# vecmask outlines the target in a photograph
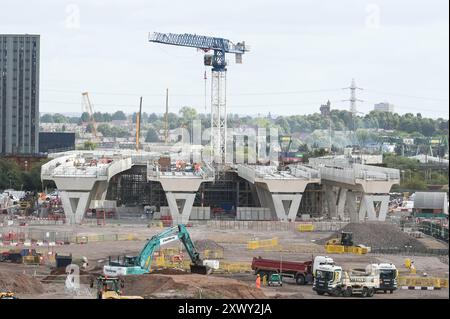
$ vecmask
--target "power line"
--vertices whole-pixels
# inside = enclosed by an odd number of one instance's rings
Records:
[[[295,91],[261,92],[246,92],[230,94],[228,95],[233,96],[249,96],[254,95],[258,96],[258,95],[262,96],[267,95],[293,95],[297,94],[320,93],[324,92],[341,91],[338,87],[337,89],[328,89],[306,90]],[[91,94],[102,95],[128,96],[165,96],[165,94],[157,93],[146,94],[142,95],[141,93],[128,93],[106,92],[90,91]],[[47,92],[52,92],[67,93],[80,94],[80,91],[49,89],[43,89],[40,91]],[[204,94],[181,93],[175,94],[171,94],[171,96],[204,96]]]
[[[396,96],[411,98],[415,99],[430,100],[445,102],[446,102],[450,101],[448,99],[434,98],[429,97],[413,96],[405,94],[400,93],[396,93],[379,91],[372,90],[368,90],[366,91],[371,92],[379,94],[384,94]]]

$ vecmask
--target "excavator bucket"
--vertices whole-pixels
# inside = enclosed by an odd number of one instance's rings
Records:
[[[205,275],[209,274],[211,269],[207,266],[203,265],[197,265],[191,264],[190,267],[191,273],[201,274]]]

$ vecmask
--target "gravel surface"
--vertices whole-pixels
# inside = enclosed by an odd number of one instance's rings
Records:
[[[412,246],[413,249],[426,249],[426,247],[423,243],[403,232],[401,229],[394,225],[380,222],[367,222],[363,223],[350,223],[345,226],[342,231],[353,233],[353,242],[356,244],[362,244],[374,248],[402,248],[405,246]],[[317,242],[325,244],[327,240],[339,237],[341,232],[337,232],[328,238],[323,239]]]

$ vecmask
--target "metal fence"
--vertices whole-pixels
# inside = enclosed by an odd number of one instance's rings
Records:
[[[449,252],[448,248],[439,249],[433,248],[410,248],[388,247],[371,247],[371,253],[376,254],[392,254],[410,256],[410,255],[421,256],[448,256]]]
[[[316,222],[294,222],[264,221],[248,221],[226,220],[208,220],[206,223],[209,227],[219,229],[253,230],[260,231],[290,231],[299,232],[299,226],[303,224],[312,224],[314,231],[333,232],[338,231],[349,223],[347,222],[338,221]]]

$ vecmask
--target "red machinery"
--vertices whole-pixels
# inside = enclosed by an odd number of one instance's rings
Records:
[[[252,261],[251,269],[255,271],[255,274],[258,274],[262,277],[266,275],[270,278],[270,274],[277,273],[284,277],[289,277],[295,279],[297,284],[302,285],[310,283],[313,283],[313,276],[312,271],[313,265],[313,261],[297,262],[278,260],[264,259],[260,257],[254,257]]]

